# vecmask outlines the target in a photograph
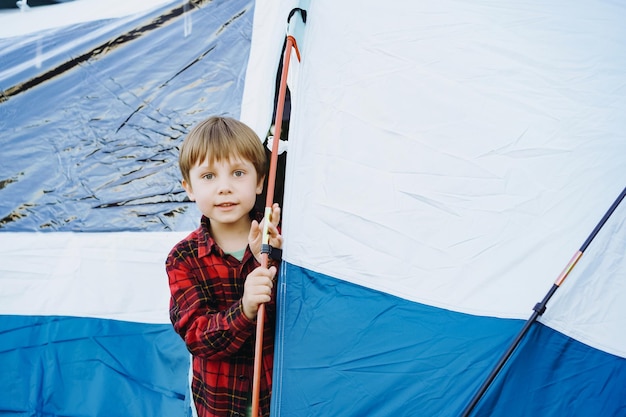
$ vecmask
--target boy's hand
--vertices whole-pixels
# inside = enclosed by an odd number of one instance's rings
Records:
[[[260,304],[269,302],[271,299],[273,288],[273,278],[276,274],[276,267],[264,268],[259,266],[248,275],[244,284],[244,292],[242,302],[244,314],[251,320],[255,320]]]
[[[270,222],[268,226],[269,242],[270,246],[280,249],[282,246],[283,239],[278,230],[278,225],[280,221],[281,210],[278,203],[274,203],[272,207],[270,218]],[[263,229],[266,219],[264,218],[260,224],[255,220],[252,221],[250,232],[248,238],[248,240],[251,251],[258,262],[261,262],[261,250]]]

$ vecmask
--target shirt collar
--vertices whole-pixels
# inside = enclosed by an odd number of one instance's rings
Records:
[[[218,246],[213,238],[210,234],[210,219],[203,215],[201,219],[200,226],[198,230],[198,257],[200,258],[210,254],[214,250],[218,251]]]

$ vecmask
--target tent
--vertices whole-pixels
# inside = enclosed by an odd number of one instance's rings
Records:
[[[1,39],[0,56],[2,147],[0,170],[0,308],[2,387],[0,409],[19,415],[190,415],[187,353],[167,324],[167,296],[162,260],[170,246],[196,224],[198,214],[177,186],[176,147],[193,122],[215,113],[239,116],[264,137],[271,122],[276,73],[290,10],[306,8],[306,26],[296,35],[300,56],[290,69],[291,108],[282,225],[286,242],[278,289],[279,305],[272,411],[273,416],[459,416],[529,317],[626,184],[625,93],[624,7],[614,2],[580,3],[531,1],[513,5],[494,2],[432,2],[232,1],[168,2],[122,13]],[[474,416],[618,416],[626,413],[626,285],[624,204],[619,204],[473,410]],[[49,7],[73,7],[86,0]]]
[[[2,125],[0,167],[0,347],[0,387],[0,414],[40,416],[192,416],[189,388],[189,354],[168,319],[169,290],[164,269],[165,256],[172,246],[198,224],[199,212],[184,198],[176,162],[178,144],[194,122],[215,113],[239,115],[253,19],[253,1],[236,1],[198,4],[167,1],[109,2],[81,1],[2,12],[0,51],[0,121]]]

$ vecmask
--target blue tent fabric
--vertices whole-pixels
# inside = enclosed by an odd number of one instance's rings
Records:
[[[521,320],[507,320],[463,314],[414,303],[308,271],[294,265],[284,264],[281,288],[282,323],[278,335],[276,383],[273,406],[279,415],[317,416],[338,414],[355,416],[424,415],[460,416],[470,400],[525,323]],[[626,359],[590,347],[536,322],[473,412],[472,416],[506,416],[561,415],[566,409],[569,416],[621,416],[626,409]],[[329,337],[329,329],[341,328],[341,336]]]
[[[472,415],[476,416],[561,415],[565,409],[568,416],[620,416],[626,413],[624,401],[626,397],[626,359],[599,350],[593,349],[538,322],[530,331],[506,366],[501,372]]]
[[[0,414],[15,416],[63,415],[140,416],[156,415],[191,416],[189,390],[185,372],[189,365],[189,358],[183,343],[167,324],[154,325],[88,318],[45,316],[32,317],[20,316],[0,316],[0,356],[3,370],[0,374],[2,393],[0,397]]]
[[[277,373],[273,406],[283,415],[315,416],[332,415],[340,410],[347,415],[387,416],[392,415],[459,415],[472,392],[473,384],[491,366],[523,325],[522,321],[473,316],[415,303],[357,285],[343,283],[332,278],[286,263],[283,267],[281,289],[282,333],[278,334],[278,345],[287,346],[276,354],[280,369]],[[341,327],[341,337],[328,337],[329,331]],[[285,390],[289,395],[280,395]]]

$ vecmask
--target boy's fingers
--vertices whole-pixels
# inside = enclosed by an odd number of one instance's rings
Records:
[[[251,226],[249,235],[249,239],[253,240],[258,238],[262,232],[261,228],[259,224],[256,220],[253,220]]]
[[[274,284],[271,281],[274,276],[276,275],[277,269],[274,265],[268,268],[259,267],[248,276],[248,278],[252,278],[256,282],[262,285],[266,285],[269,281],[270,286]],[[267,280],[262,280],[263,277]]]
[[[257,227],[255,223],[257,221],[253,220],[250,227],[250,235],[252,235],[254,231],[255,231]]]
[[[274,225],[278,225],[280,220],[281,209],[280,208],[276,202],[273,207],[273,212],[271,218],[272,222]]]

